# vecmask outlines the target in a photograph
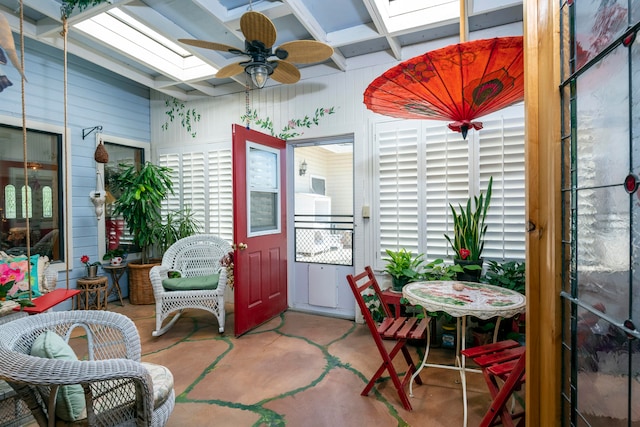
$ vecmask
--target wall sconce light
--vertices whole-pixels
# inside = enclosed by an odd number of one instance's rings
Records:
[[[299,170],[299,174],[300,176],[304,176],[306,173],[307,169],[307,165],[305,160],[303,160],[303,161],[300,165]]]

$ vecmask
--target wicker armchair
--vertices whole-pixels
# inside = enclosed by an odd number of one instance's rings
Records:
[[[227,283],[227,271],[222,264],[222,260],[231,250],[230,244],[217,236],[209,234],[200,234],[181,239],[169,247],[163,256],[161,265],[153,267],[149,274],[153,289],[156,306],[156,328],[152,335],[159,336],[163,334],[174,325],[181,315],[184,309],[200,309],[208,311],[215,315],[218,321],[220,334],[224,332],[225,316],[224,296]],[[169,276],[170,271],[179,272],[182,278],[195,278],[215,274],[219,275],[216,289],[200,290],[166,290],[163,283]],[[172,313],[176,313],[163,328],[162,324]]]
[[[47,313],[21,318],[5,324],[0,330],[0,378],[8,383],[26,403],[39,426],[55,425],[76,426],[163,426],[173,410],[175,399],[172,374],[164,367],[140,362],[141,350],[139,335],[133,321],[121,314],[103,311],[70,311]],[[80,360],[68,360],[30,356],[34,342],[46,331],[52,331],[68,343]],[[56,404],[60,401],[63,386],[74,387],[78,390],[84,418],[62,421]]]
[[[14,390],[4,381],[0,380],[0,426],[7,427],[18,427],[26,425],[33,421],[31,413],[25,403],[19,398]],[[24,317],[28,317],[27,313],[23,311],[13,312],[0,316],[0,328],[3,328],[5,323]]]

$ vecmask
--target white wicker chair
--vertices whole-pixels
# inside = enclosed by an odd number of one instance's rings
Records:
[[[156,383],[145,366],[151,366],[140,362],[141,354],[140,338],[133,322],[122,314],[103,311],[69,311],[47,313],[21,318],[3,325],[0,331],[0,378],[8,383],[26,403],[39,426],[44,427],[48,425],[83,426],[163,426],[173,410],[175,402],[172,377],[164,367],[167,381],[163,384]],[[73,422],[57,419],[55,407],[55,398],[59,386],[77,384],[83,388],[87,418]],[[76,361],[44,358],[30,355],[32,345],[38,336],[47,330],[55,332],[70,344],[80,359]],[[163,398],[158,396],[160,385],[165,386]]]
[[[181,239],[169,247],[163,256],[161,265],[153,267],[149,274],[153,289],[156,306],[156,328],[151,335],[159,336],[165,333],[180,317],[184,309],[194,308],[208,311],[215,315],[218,320],[220,334],[224,332],[225,318],[224,296],[227,283],[227,273],[221,262],[224,256],[231,252],[230,244],[217,236],[209,234],[199,234]],[[215,274],[219,274],[219,278],[217,288],[213,290],[204,290],[166,291],[163,286],[163,280],[168,278],[168,271],[179,271],[182,277],[194,277]],[[173,313],[177,314],[162,328],[162,322]]]

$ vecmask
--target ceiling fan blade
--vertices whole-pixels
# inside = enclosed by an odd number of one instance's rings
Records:
[[[244,72],[244,66],[240,65],[240,63],[232,63],[220,69],[216,74],[215,78],[224,78],[231,77]]]
[[[221,51],[225,51],[233,53],[242,53],[242,51],[236,47],[219,43],[200,40],[194,39],[178,39],[179,42],[197,47]]]
[[[278,61],[278,65],[271,76],[273,79],[281,83],[288,84],[292,84],[298,82],[300,79],[300,73],[296,66],[288,62],[284,61]]]
[[[277,50],[280,49],[284,50],[288,52],[287,61],[295,63],[311,63],[324,61],[330,57],[334,52],[332,47],[322,42],[309,40],[299,40],[285,43],[279,46]]]
[[[253,11],[249,11],[242,15],[240,22],[241,30],[246,39],[250,42],[257,40],[263,43],[267,49],[272,47],[276,39],[276,29],[273,23],[268,17],[261,13]]]

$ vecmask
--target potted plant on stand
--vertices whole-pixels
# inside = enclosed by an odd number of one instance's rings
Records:
[[[126,256],[125,255],[125,249],[118,247],[112,249],[108,249],[105,253],[103,257],[103,261],[107,261],[111,265],[118,265],[125,260]]]
[[[410,281],[416,279],[420,274],[419,269],[423,262],[423,254],[419,254],[415,256],[404,248],[397,251],[385,250],[389,258],[383,258],[387,263],[384,271],[392,276],[392,290],[395,292],[402,292],[402,288]]]
[[[473,200],[469,198],[464,208],[461,204],[458,211],[451,204],[449,205],[453,216],[453,221],[454,233],[453,238],[445,234],[445,237],[454,251],[454,263],[463,267],[464,271],[457,276],[458,280],[478,282],[482,271],[483,262],[482,253],[484,246],[484,239],[487,228],[486,217],[491,198],[493,178],[491,176],[487,189],[486,194],[474,197]]]
[[[165,249],[176,240],[198,232],[199,226],[188,210],[187,214],[182,211],[172,213],[167,216],[168,221],[164,221],[161,212],[162,202],[169,194],[173,194],[173,183],[170,176],[171,168],[155,165],[147,161],[139,170],[136,166],[121,165],[122,172],[114,177],[114,183],[120,194],[114,203],[114,216],[121,216],[133,238],[133,243],[141,249],[141,260],[128,263],[129,275],[129,296],[131,304],[154,304],[152,287],[149,277],[149,270],[155,265],[159,265],[159,259],[153,257],[153,249]]]

